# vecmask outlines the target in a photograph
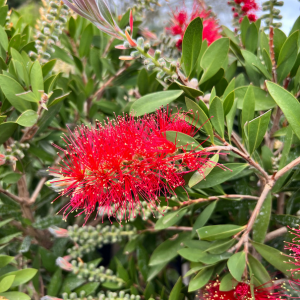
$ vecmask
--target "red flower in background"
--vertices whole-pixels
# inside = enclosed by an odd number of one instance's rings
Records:
[[[193,171],[203,172],[206,167],[211,166],[207,157],[210,153],[203,151],[198,151],[197,147],[193,147],[193,151],[187,152],[187,147],[181,147],[166,138],[166,131],[178,131],[193,137],[198,130],[185,121],[186,114],[180,112],[171,116],[168,111],[159,110],[156,114],[135,119],[131,116],[118,117],[112,121],[108,121],[105,125],[99,124],[95,127],[80,126],[72,133],[63,139],[67,146],[67,150],[56,147],[64,152],[65,156],[59,168],[52,168],[50,173],[57,178],[50,181],[51,185],[55,187],[61,194],[69,197],[70,201],[65,207],[65,211],[70,210],[67,214],[74,211],[83,210],[79,214],[86,213],[86,220],[96,210],[119,219],[121,222],[125,215],[125,221],[141,207],[141,201],[147,201],[149,207],[155,208],[159,202],[158,196],[163,196],[167,198],[173,195],[176,188],[184,185],[183,174]]]
[[[176,45],[178,49],[181,49],[184,34],[187,28],[191,21],[198,17],[203,18],[203,40],[207,39],[208,45],[209,45],[216,40],[221,37],[220,32],[220,27],[216,19],[211,16],[211,11],[204,9],[198,2],[194,1],[193,7],[191,12],[188,12],[188,10],[185,6],[182,8],[177,8],[175,12],[173,12],[172,25],[166,28],[168,32],[175,36],[179,35],[179,38]]]
[[[251,288],[249,284],[240,282],[230,291],[220,291],[220,282],[217,278],[217,280],[209,282],[201,292],[200,299],[205,300],[252,300],[253,298],[251,294]],[[280,286],[274,285],[266,288],[267,284],[254,288],[254,292],[255,300],[280,300],[284,299],[285,295],[284,291],[282,290]]]
[[[232,11],[234,12],[233,17],[235,18],[239,18],[239,23],[241,23],[244,17],[247,16],[249,20],[249,21],[254,22],[258,19],[257,18],[256,14],[260,8],[256,1],[257,0],[236,0],[232,1],[229,1],[228,4],[232,6]]]

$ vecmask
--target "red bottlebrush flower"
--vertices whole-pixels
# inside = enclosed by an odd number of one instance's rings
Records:
[[[254,22],[257,20],[257,16],[254,14],[250,14],[248,15],[249,21]]]
[[[284,242],[286,243],[285,248],[285,250],[289,250],[290,254],[288,255],[287,256],[293,259],[290,263],[295,265],[295,268],[290,270],[292,275],[293,276],[299,273],[300,271],[300,227],[299,225],[299,229],[288,227],[292,230],[291,233],[295,236],[292,241],[293,242]]]
[[[175,36],[179,35],[178,42],[177,40],[176,47],[181,50],[182,41],[186,30],[191,21],[198,17],[203,18],[203,40],[206,39],[209,45],[217,39],[221,38],[220,31],[220,27],[217,21],[214,17],[211,17],[211,12],[202,8],[199,3],[195,1],[193,5],[193,9],[190,13],[185,6],[179,9],[177,8],[175,12],[173,12],[172,26],[166,28],[168,32]]]
[[[217,278],[217,280],[211,282],[206,285],[204,289],[200,293],[200,299],[205,300],[215,300],[219,299],[228,300],[252,300],[253,298],[251,292],[251,288],[249,284],[240,282],[230,291],[220,291],[220,282]],[[255,300],[282,300],[285,295],[284,290],[282,290],[280,286],[275,285],[269,286],[271,287],[266,287],[267,284],[254,288],[254,292]]]
[[[239,14],[238,13],[234,13],[233,17],[234,15],[234,19],[235,18],[239,17]]]
[[[108,121],[105,125],[99,124],[95,127],[80,126],[68,137],[62,138],[68,146],[66,150],[56,147],[64,152],[65,156],[59,168],[52,168],[51,172],[56,178],[49,182],[63,196],[67,196],[71,199],[65,207],[64,218],[67,211],[70,210],[67,214],[74,211],[82,210],[79,214],[86,213],[86,221],[95,209],[100,213],[106,213],[110,219],[111,215],[122,222],[123,216],[127,219],[141,207],[141,201],[146,201],[149,207],[156,208],[159,201],[158,197],[163,196],[167,198],[175,194],[174,189],[184,185],[183,174],[197,170],[201,172],[210,165],[207,157],[210,153],[200,151],[195,147],[188,153],[186,147],[181,147],[166,139],[165,131],[178,131],[193,137],[198,130],[185,121],[186,113],[179,112],[171,116],[168,111],[160,110],[155,114],[136,119],[131,116],[118,117],[113,121]]]

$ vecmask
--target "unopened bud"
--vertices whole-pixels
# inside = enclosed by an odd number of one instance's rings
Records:
[[[154,58],[155,56],[155,60],[158,60],[159,59],[161,55],[161,51],[160,50],[156,50],[155,53]]]

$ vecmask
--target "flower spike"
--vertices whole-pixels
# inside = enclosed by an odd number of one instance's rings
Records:
[[[133,14],[131,9],[130,14],[130,20],[129,21],[130,25],[131,35],[133,32]]]

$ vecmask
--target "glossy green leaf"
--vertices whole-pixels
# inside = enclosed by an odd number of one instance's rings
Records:
[[[245,270],[246,264],[246,257],[245,252],[241,251],[234,254],[230,257],[227,263],[228,267],[229,270],[231,274],[236,280],[240,282],[242,278],[242,276]]]
[[[0,245],[3,244],[5,244],[9,242],[13,239],[21,235],[23,234],[19,232],[18,232],[17,233],[11,234],[1,238],[0,241]]]
[[[203,128],[205,131],[210,137],[212,144],[214,140],[214,136],[212,126],[208,116],[200,107],[199,105],[190,99],[186,98],[185,100],[188,110],[192,110],[192,118],[187,117],[186,121],[187,121],[194,126],[198,128],[204,127]]]
[[[281,109],[289,122],[294,132],[300,140],[300,104],[296,98],[290,93],[286,90],[280,86],[272,82],[267,81],[266,85],[270,94]]]
[[[195,139],[188,135],[180,132],[174,131],[166,131],[165,134],[166,134],[166,138],[173,143],[178,147],[182,147],[184,149],[189,150],[194,149],[196,148],[200,150],[202,148],[198,142]]]
[[[166,105],[174,101],[178,98],[183,94],[183,91],[175,90],[169,90],[171,91],[166,91],[149,94],[145,96],[142,97],[134,102],[131,107],[131,112],[136,116],[140,116],[149,113],[154,112],[161,107]]]
[[[227,59],[229,48],[229,39],[227,38],[221,38],[219,39],[218,39],[209,46],[202,57],[200,65],[204,69],[204,73],[202,77],[201,76],[200,84],[201,84],[207,81],[214,76],[223,65],[226,59]]]
[[[259,147],[264,138],[264,137],[269,125],[271,114],[271,110],[269,110],[269,111],[263,114],[246,124],[245,129],[247,136],[249,147],[249,152],[251,156],[255,150]]]
[[[297,216],[290,215],[286,214],[282,215],[272,215],[272,220],[281,225],[285,226],[289,226],[294,228],[298,228],[300,222],[300,218]]]
[[[281,251],[269,246],[252,241],[251,243],[259,254],[268,262],[276,268],[285,274],[289,276],[291,276],[291,271],[290,273],[291,265],[286,263],[287,259],[286,256],[282,255]],[[298,275],[295,277],[298,278]]]
[[[214,168],[206,178],[207,179],[203,180],[194,187],[200,189],[209,188],[216,185],[220,184],[228,180],[231,178],[236,176],[241,172],[248,167],[248,164],[234,163],[227,163],[229,164],[224,164],[225,168],[217,167]]]
[[[219,155],[217,154],[216,153],[213,157],[209,158],[209,160],[210,161],[206,162],[204,171],[201,172],[197,171],[193,174],[189,181],[189,187],[192,187],[197,184],[208,176],[211,171],[215,168],[217,164],[219,159]]]
[[[183,85],[177,81],[175,81],[178,86],[184,91],[186,95],[192,98],[196,98],[203,95],[203,92],[199,90]]]
[[[252,85],[253,94],[254,92],[255,104],[255,111],[259,111],[268,110],[276,106],[276,103],[269,94],[265,91],[257,87],[253,86]],[[235,90],[235,96],[238,100],[238,104],[237,105],[238,109],[242,109],[243,107],[243,101],[245,97],[248,87],[249,86],[243,86],[236,89]]]
[[[228,250],[236,243],[235,239],[224,239],[220,240],[216,240],[212,242],[210,247],[204,251],[211,253],[212,254],[221,254]]]
[[[37,99],[40,99],[41,97],[41,91],[44,91],[44,85],[42,69],[40,64],[37,60],[32,66],[30,73],[30,80],[31,88]]]
[[[152,266],[161,264],[167,262],[171,260],[177,256],[177,252],[182,246],[181,244],[186,240],[190,239],[190,233],[179,233],[178,236],[172,239],[169,239],[160,244],[154,251],[150,259],[149,265]]]
[[[36,112],[32,110],[28,110],[24,112],[23,112],[16,121],[16,123],[22,126],[26,127],[30,127],[36,124],[37,120],[38,120],[38,116],[37,112]]]
[[[251,121],[254,117],[255,107],[255,97],[252,85],[251,84],[248,88],[243,101],[242,116],[242,126],[244,126],[246,122],[247,122]]]
[[[14,281],[15,277],[15,275],[10,275],[5,277],[0,280],[0,293],[6,292],[12,285]]]
[[[177,211],[169,212],[157,221],[155,225],[155,229],[160,230],[165,229],[171,226],[172,226],[181,220],[186,213],[187,212],[187,208],[183,208],[178,210]]]
[[[6,122],[1,124],[0,125],[0,133],[1,131],[0,140],[0,145],[2,144],[10,138],[13,134],[19,125],[14,122]]]
[[[16,292],[16,291],[14,292],[8,292],[0,293],[0,296],[4,297],[4,299],[11,300],[31,300],[31,298],[27,295],[26,294],[21,292]]]
[[[297,57],[297,53],[298,47],[297,43],[298,41],[299,33],[300,32],[296,31],[289,37],[287,39],[281,48],[277,64],[277,79],[280,84],[288,75],[292,69],[296,61]]]
[[[37,271],[37,270],[30,268],[26,269],[11,272],[1,276],[0,279],[1,280],[6,276],[16,275],[13,283],[11,287],[15,287],[25,283],[31,280],[35,275]]]
[[[186,75],[188,77],[190,76],[195,66],[199,56],[201,50],[203,25],[202,21],[200,18],[196,18],[191,22],[190,23],[187,28],[184,35],[182,45],[182,58]]]
[[[224,116],[228,115],[232,108],[234,104],[235,96],[235,92],[233,91],[229,93],[224,100],[223,103]]]
[[[201,288],[207,284],[212,276],[214,271],[214,267],[208,267],[203,269],[190,281],[188,289],[189,292],[192,292]]]
[[[8,38],[6,33],[3,27],[1,25],[0,28],[0,44],[5,51],[9,50],[8,49]]]
[[[234,288],[238,283],[233,277],[230,273],[227,273],[222,279],[220,285],[220,291],[230,291],[234,289]]]
[[[0,255],[0,268],[2,268],[9,264],[10,263],[14,261],[14,257],[5,255]]]
[[[265,268],[260,261],[259,261],[249,253],[248,254],[248,263],[252,273],[259,282],[261,286],[262,285],[271,282],[271,278],[268,272]]]
[[[201,240],[206,240],[211,241],[219,239],[223,239],[231,237],[243,230],[244,230],[245,226],[241,226],[229,224],[225,224],[221,225],[216,225],[203,227],[197,230],[198,235]]]
[[[24,90],[20,84],[12,78],[5,75],[0,75],[0,86],[3,92],[7,99],[11,104],[14,107],[20,112],[23,112],[29,109],[31,109],[31,105],[30,103],[19,98],[19,97],[15,95],[18,94],[24,93]]]
[[[268,230],[271,215],[272,205],[272,197],[270,193],[266,198],[259,213],[256,218],[253,228],[253,240],[256,242],[263,243]]]
[[[254,53],[257,49],[258,41],[258,30],[255,24],[253,22],[247,29],[246,33],[245,46],[246,49]]]
[[[195,266],[188,270],[190,271],[186,272],[183,278],[189,277],[190,276],[200,270],[206,267],[205,264],[201,263],[196,263],[192,265],[197,265]]]
[[[225,122],[224,115],[223,104],[220,98],[219,97],[215,97],[211,103],[210,107],[209,108],[209,113],[211,122],[214,127],[214,128],[221,137],[224,138],[224,126]]]
[[[204,226],[210,218],[212,215],[216,207],[217,203],[217,201],[213,201],[215,202],[210,203],[203,211],[196,220],[193,227],[193,234],[200,228]]]
[[[195,248],[185,248],[178,250],[178,254],[187,260],[191,262],[200,262],[204,260],[206,261],[208,254],[203,251],[200,250]]]
[[[81,35],[79,50],[78,50],[80,57],[88,56],[90,51],[91,45],[93,38],[93,26],[94,25],[91,24],[87,25],[83,32],[82,37]]]
[[[169,298],[169,300],[180,300],[180,294],[182,286],[182,279],[183,278],[179,277],[176,283],[171,291]]]

